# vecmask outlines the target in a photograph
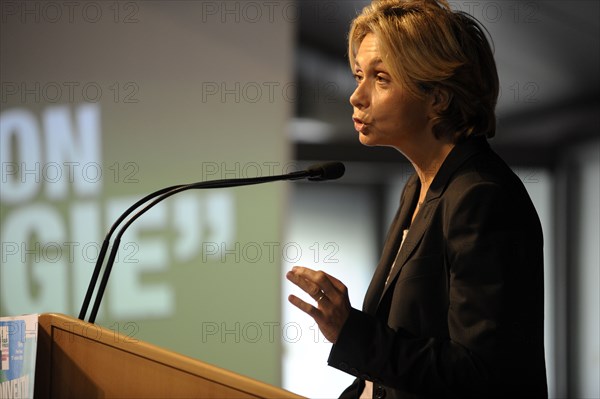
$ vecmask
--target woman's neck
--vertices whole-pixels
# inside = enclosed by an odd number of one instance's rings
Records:
[[[429,140],[424,140],[420,143],[415,143],[416,145],[406,151],[402,151],[404,155],[408,158],[414,167],[421,184],[421,189],[419,199],[419,203],[423,202],[426,194],[433,180],[445,159],[454,147],[453,142],[440,140],[433,138]]]

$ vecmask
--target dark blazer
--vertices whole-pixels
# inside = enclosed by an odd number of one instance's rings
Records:
[[[399,207],[388,234],[381,258],[364,299],[363,312],[353,309],[330,353],[329,365],[356,376],[355,382],[342,394],[341,398],[357,398],[366,380],[374,381],[374,398],[482,397],[547,397],[543,336],[543,241],[541,225],[534,207],[521,181],[491,149],[484,138],[471,138],[453,148],[437,173],[412,224],[411,219],[419,196],[420,182],[416,175],[411,177],[404,188]],[[403,229],[410,230],[400,250]],[[395,264],[386,286],[386,279],[395,260]]]

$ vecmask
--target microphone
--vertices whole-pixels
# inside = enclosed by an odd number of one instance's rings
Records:
[[[319,181],[334,180],[343,176],[345,172],[345,165],[340,162],[329,162],[321,164],[314,165],[305,170],[281,175],[247,178],[226,179],[200,182],[172,186],[161,189],[147,195],[128,208],[114,223],[105,238],[98,257],[78,319],[84,320],[107,252],[111,237],[121,223],[135,210],[150,200],[155,199],[133,215],[123,226],[119,231],[116,237],[95,298],[94,305],[90,314],[89,323],[94,323],[118,250],[121,238],[125,231],[135,220],[161,201],[180,192],[192,189],[200,189],[223,188],[259,184],[276,181],[308,179],[310,181]]]
[[[318,165],[314,165],[308,168],[307,171],[313,174],[307,180],[314,181],[334,180],[343,176],[345,172],[345,167],[343,163],[339,162],[329,162],[322,164]]]

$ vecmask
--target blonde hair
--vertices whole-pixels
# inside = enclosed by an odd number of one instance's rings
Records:
[[[397,79],[414,96],[421,97],[435,89],[446,90],[450,98],[448,106],[439,112],[435,119],[433,131],[437,138],[449,134],[455,143],[475,135],[494,137],[496,121],[495,113],[499,84],[493,52],[485,34],[486,30],[475,18],[465,13],[452,11],[445,0],[375,0],[353,20],[349,34],[349,65],[354,69],[357,50],[365,36],[371,32],[378,38],[383,63],[389,68],[393,78]]]

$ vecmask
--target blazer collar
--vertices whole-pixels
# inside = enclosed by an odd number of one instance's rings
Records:
[[[397,253],[394,266],[389,277],[388,282],[384,287],[379,300],[384,296],[388,288],[399,274],[402,268],[420,242],[431,221],[431,217],[437,207],[439,198],[445,190],[452,176],[461,165],[475,154],[489,149],[489,145],[485,138],[471,138],[455,146],[448,155],[435,176],[418,213],[410,226],[409,231],[401,248]],[[415,174],[408,181],[399,212],[398,223],[400,227],[396,229],[399,236],[395,237],[397,241],[401,240],[403,230],[409,227],[410,219],[415,208],[421,184]]]
[[[426,195],[424,203],[440,197],[445,190],[452,176],[463,163],[477,153],[491,149],[485,137],[475,137],[466,140],[456,145],[450,152],[445,159],[433,180]]]

